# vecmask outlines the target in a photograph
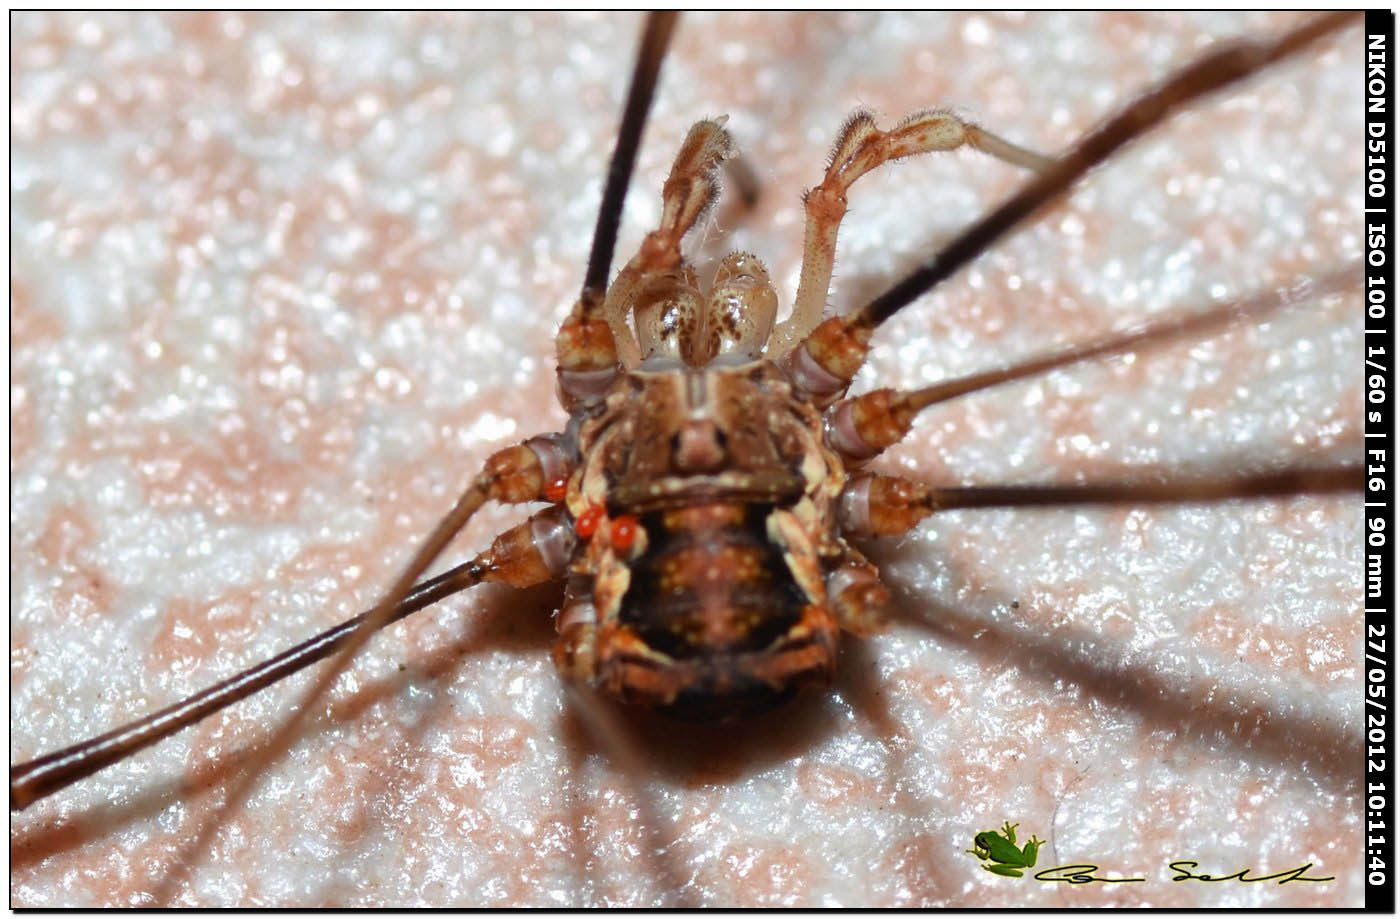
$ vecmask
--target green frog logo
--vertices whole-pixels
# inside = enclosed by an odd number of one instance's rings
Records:
[[[1039,848],[1045,843],[1032,835],[1022,848],[1017,848],[1016,828],[1019,824],[1005,822],[1000,832],[990,830],[977,833],[974,837],[972,849],[966,850],[985,863],[981,866],[987,871],[1009,877],[1022,877],[1024,869],[1032,867],[1036,864]]]

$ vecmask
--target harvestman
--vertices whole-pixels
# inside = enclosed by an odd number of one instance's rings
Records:
[[[1246,487],[1242,487],[1244,491],[1253,493],[1258,491],[1265,486],[1258,480],[1251,480],[1251,484]],[[1285,487],[1277,483],[1268,487]],[[1291,490],[1294,486],[1290,484],[1286,486],[1287,490]],[[1242,488],[1241,486],[1236,485],[1235,490]]]

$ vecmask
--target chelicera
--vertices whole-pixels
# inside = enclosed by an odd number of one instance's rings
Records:
[[[644,509],[639,514],[627,514],[629,508],[620,506],[609,510],[606,496],[594,495],[604,501],[590,500],[580,476],[577,486],[577,495],[569,495],[569,528],[576,536],[587,536],[589,545],[605,546],[599,536],[606,536],[606,547],[615,553],[634,551],[641,553],[647,551],[646,540],[628,542],[621,534],[631,525],[634,536],[639,532],[650,538],[653,531],[651,522],[646,519],[647,514],[663,512],[655,509]],[[686,449],[673,451],[687,456],[700,463],[712,462],[718,446],[718,438],[713,431],[688,429],[674,433],[684,435],[675,442]],[[774,500],[750,502],[759,506],[780,504],[791,500],[788,492],[783,492],[775,485],[773,494],[782,496]],[[588,614],[561,620],[570,625],[588,625]],[[635,685],[626,680],[619,680],[618,689],[625,690]],[[545,475],[543,488],[556,487],[556,482]],[[833,498],[833,504],[838,504],[845,485]],[[548,525],[551,521],[535,521],[541,527]],[[839,508],[827,508],[828,513],[834,515]],[[821,441],[813,438],[814,445],[822,447]],[[646,417],[665,417],[661,412]],[[608,563],[604,560],[598,564],[604,568]],[[823,577],[835,573],[822,571]],[[629,564],[628,571],[635,570]],[[723,694],[712,692],[711,696]],[[613,423],[620,424],[615,417]],[[785,487],[793,488],[788,482]],[[829,477],[823,481],[832,482]],[[586,535],[582,530],[590,530]],[[635,518],[635,525],[630,518]],[[643,374],[651,371],[643,370]]]

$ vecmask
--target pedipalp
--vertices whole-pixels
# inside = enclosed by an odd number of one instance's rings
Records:
[[[860,110],[848,118],[835,141],[823,181],[804,195],[803,202],[806,215],[803,264],[791,316],[775,329],[768,354],[777,360],[806,339],[821,321],[827,301],[840,225],[847,211],[847,192],[860,177],[889,162],[928,153],[953,151],[966,146],[1012,165],[1032,170],[1044,170],[1054,160],[1021,147],[947,111],[928,111],[911,114],[890,130],[879,130],[871,113]]]

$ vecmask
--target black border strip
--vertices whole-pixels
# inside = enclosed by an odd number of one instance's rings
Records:
[[[1367,10],[1364,52],[1366,132],[1365,205],[1365,437],[1367,470],[1365,514],[1365,636],[1364,640],[1365,824],[1363,855],[1367,911],[1394,912],[1394,715],[1392,707],[1394,687],[1393,498],[1394,429],[1392,404],[1394,352],[1393,320],[1394,278],[1392,237],[1394,232],[1393,191],[1395,145],[1390,63],[1394,37],[1394,13],[1382,10]]]

